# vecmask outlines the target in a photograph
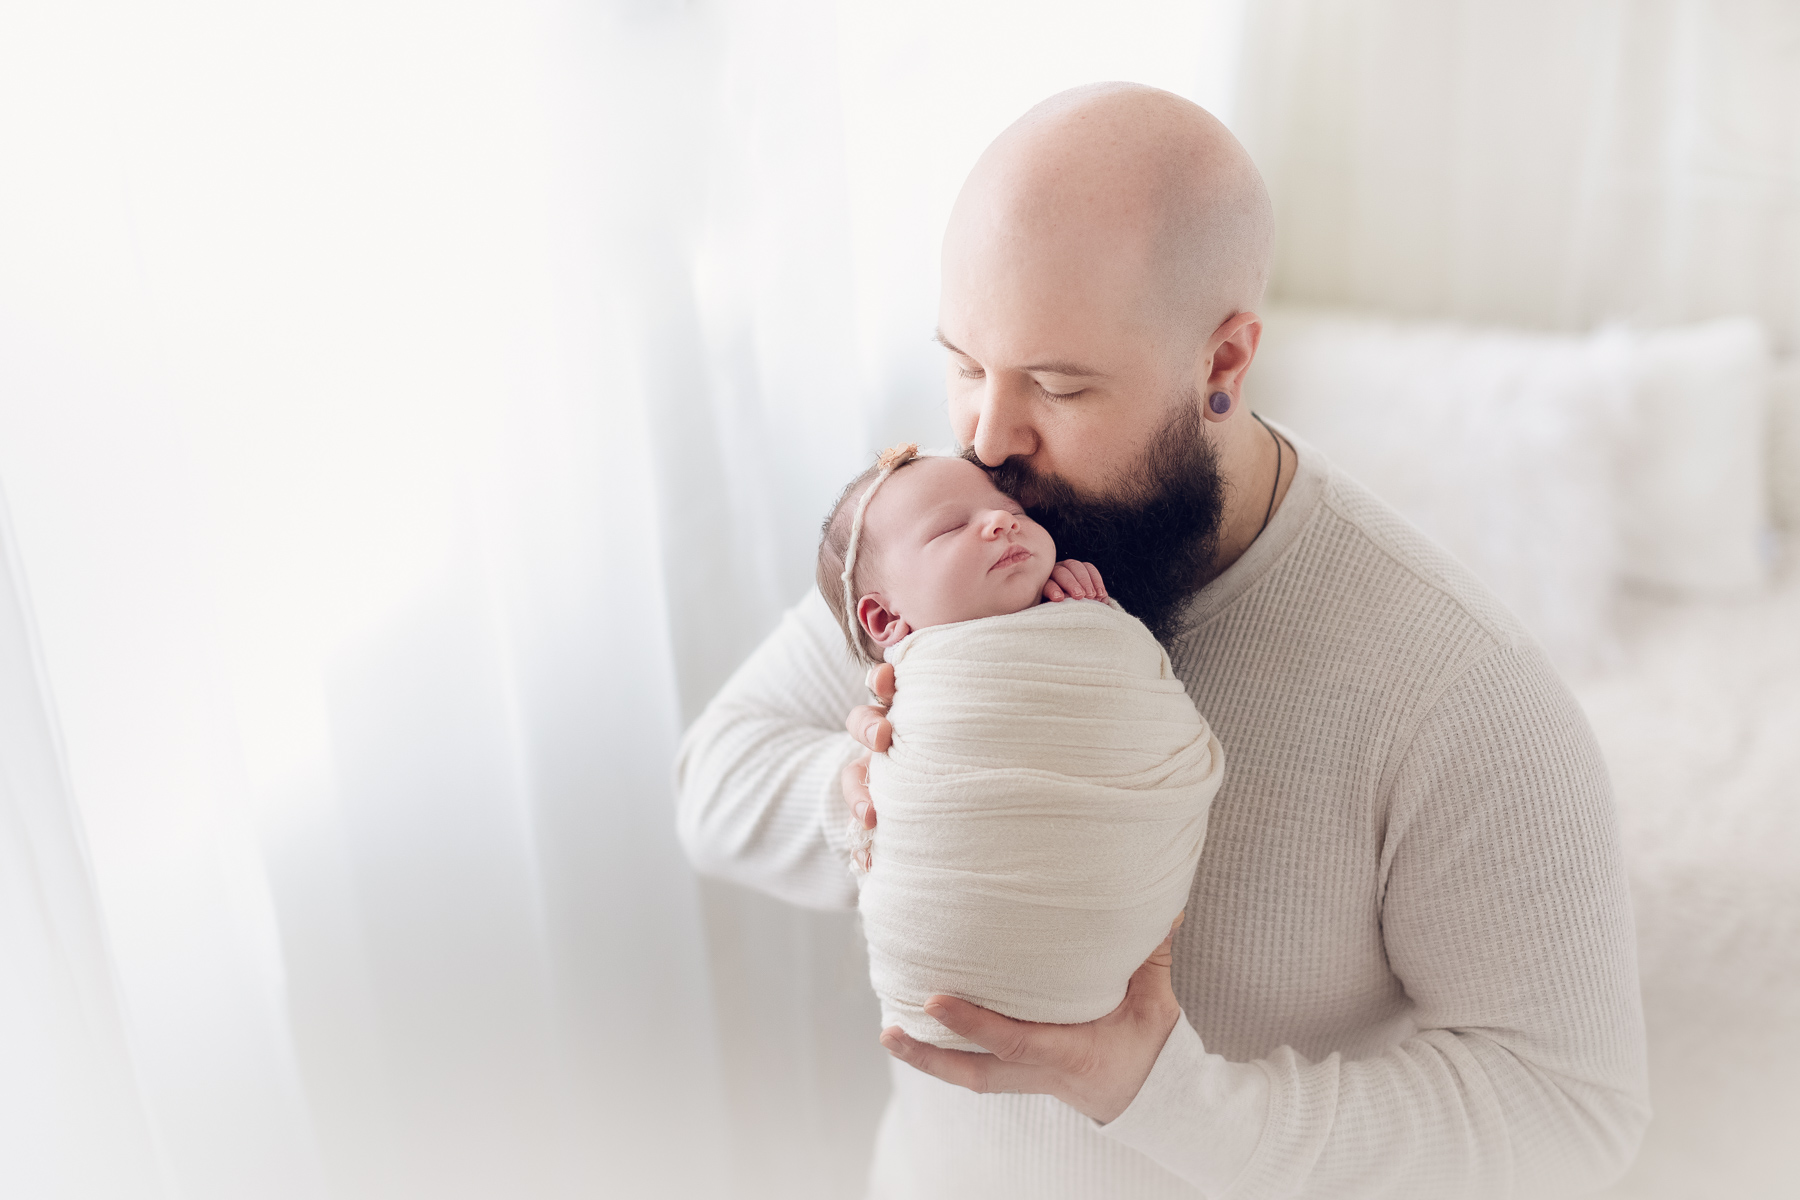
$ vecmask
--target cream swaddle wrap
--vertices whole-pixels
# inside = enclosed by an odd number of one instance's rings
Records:
[[[1223,752],[1147,627],[1110,601],[1065,601],[914,632],[887,652],[896,672],[892,746],[872,759],[868,780],[878,818],[872,868],[862,876],[859,904],[884,1023],[939,1046],[979,1050],[921,1011],[929,995],[953,995],[1017,1019],[1075,1024],[1103,1017],[1121,1002],[1130,976],[1159,944],[1186,903],[1202,846],[1208,810],[1223,778]]]

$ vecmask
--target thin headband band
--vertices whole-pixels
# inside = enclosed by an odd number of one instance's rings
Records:
[[[906,443],[891,447],[881,453],[877,460],[880,471],[859,499],[854,511],[845,556],[845,565],[840,577],[844,593],[846,631],[859,659],[866,662],[873,662],[864,651],[859,620],[855,611],[855,600],[852,579],[864,516],[874,494],[899,467],[919,456],[918,443]]]

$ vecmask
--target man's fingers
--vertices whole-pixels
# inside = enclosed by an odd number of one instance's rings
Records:
[[[1127,999],[1167,996],[1173,998],[1171,977],[1173,940],[1176,932],[1185,920],[1185,911],[1177,915],[1164,939],[1128,980]]]
[[[1003,1062],[1033,1065],[1059,1065],[1063,1058],[1047,1042],[1053,1040],[1058,1027],[1041,1025],[1015,1020],[954,997],[933,996],[925,1003],[924,1012],[959,1035],[979,1045]]]
[[[870,690],[878,697],[881,705],[886,706],[891,704],[895,694],[895,668],[889,663],[876,664],[869,673],[867,682]]]
[[[866,830],[876,826],[876,817],[867,781],[867,770],[872,757],[866,754],[844,766],[840,774],[840,788],[847,806]]]
[[[868,749],[875,752],[885,752],[891,743],[892,728],[886,717],[884,708],[871,705],[861,705],[852,709],[846,719],[845,726],[850,735]],[[892,686],[890,675],[889,690],[891,696]]]
[[[1050,1081],[1040,1068],[1024,1064],[1005,1062],[993,1055],[946,1049],[914,1040],[896,1026],[884,1030],[880,1041],[892,1056],[923,1072],[946,1082],[979,1093],[1021,1092],[1028,1093],[1048,1092]]]
[[[882,705],[863,705],[853,708],[846,718],[845,727],[855,740],[872,752],[885,753],[892,743],[892,727],[886,716],[886,704],[891,702],[895,691],[894,670],[891,664],[882,663],[873,667],[865,677],[865,685],[882,701]],[[868,785],[868,770],[872,755],[866,754],[844,766],[840,774],[840,788],[845,802],[863,829],[873,829],[878,822]],[[865,855],[858,854],[859,864],[866,870],[870,865]]]

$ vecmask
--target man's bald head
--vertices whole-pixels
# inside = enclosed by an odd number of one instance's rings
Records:
[[[985,292],[1002,276],[1033,286],[1100,288],[1107,299],[1132,308],[1117,315],[1133,324],[1162,327],[1157,341],[1176,351],[1190,349],[1234,313],[1253,310],[1261,300],[1269,269],[1274,221],[1268,195],[1253,162],[1227,128],[1202,108],[1174,94],[1139,85],[1107,82],[1069,90],[1038,104],[994,140],[973,169],[955,205],[944,243],[945,287]]]
[[[1136,85],[1102,84],[1065,92],[1037,106],[999,136],[979,160],[960,194],[945,236],[939,338],[945,346],[948,410],[958,441],[1055,536],[1060,551],[1100,566],[1110,593],[1153,628],[1163,629],[1217,564],[1253,540],[1274,502],[1253,509],[1251,495],[1267,496],[1278,453],[1272,434],[1245,416],[1242,388],[1261,335],[1256,309],[1266,281],[1272,241],[1271,205],[1257,171],[1231,133],[1202,109],[1172,94]]]

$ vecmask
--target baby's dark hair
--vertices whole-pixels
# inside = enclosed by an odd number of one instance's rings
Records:
[[[816,583],[845,636],[848,650],[861,661],[880,663],[883,651],[860,625],[855,613],[846,610],[843,574],[856,509],[864,493],[890,465],[896,471],[918,459],[916,443],[892,447],[845,486],[822,526],[816,569]],[[869,567],[873,549],[866,522],[858,539],[857,560],[850,585],[853,596],[866,594],[861,584],[874,580]]]

